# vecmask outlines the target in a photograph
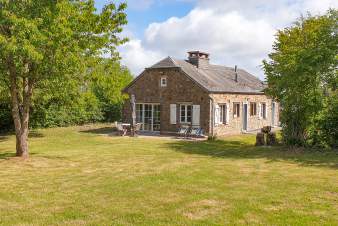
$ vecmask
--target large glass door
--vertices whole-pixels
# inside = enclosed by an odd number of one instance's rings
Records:
[[[142,123],[141,130],[148,131],[160,131],[160,105],[158,104],[136,104],[136,109],[137,123]]]
[[[143,126],[143,130],[150,131],[152,131],[152,105],[148,104],[144,104],[144,117]]]
[[[153,107],[153,122],[152,120],[153,124],[152,131],[160,131],[160,105],[152,105]]]

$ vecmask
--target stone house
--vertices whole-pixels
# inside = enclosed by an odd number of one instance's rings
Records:
[[[159,132],[163,134],[176,133],[181,126],[201,127],[206,135],[216,135],[220,136],[228,134],[235,134],[255,130],[267,125],[273,126],[277,126],[279,121],[278,109],[279,105],[263,93],[265,87],[264,83],[254,76],[242,69],[209,64],[209,54],[198,51],[191,51],[187,60],[179,60],[168,57],[160,61],[151,67],[147,68],[126,87],[123,92],[129,95],[134,95],[136,103],[136,118],[137,122],[142,123],[142,130],[147,131]],[[130,122],[132,117],[130,101],[126,101],[123,110],[123,118],[124,122]]]

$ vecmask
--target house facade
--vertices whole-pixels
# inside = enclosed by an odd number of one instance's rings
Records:
[[[206,135],[216,135],[220,136],[230,134],[235,134],[255,130],[268,125],[273,126],[277,126],[279,121],[279,105],[263,93],[265,86],[259,79],[245,71],[236,67],[233,68],[209,64],[209,54],[198,51],[191,51],[187,60],[180,60],[169,57],[165,58],[149,68],[147,68],[122,91],[130,96],[134,94],[136,105],[136,121],[143,124],[141,129],[145,131],[159,132],[163,134],[176,133],[181,126],[201,127]],[[131,122],[132,118],[132,109],[129,101],[126,102],[123,109],[123,122]]]

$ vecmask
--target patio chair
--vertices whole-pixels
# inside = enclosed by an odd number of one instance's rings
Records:
[[[204,130],[201,128],[200,128],[197,134],[198,137],[203,137],[204,135]]]
[[[190,129],[192,130],[190,130],[188,135],[192,137],[202,137],[204,132],[202,128],[194,127],[192,128]]]
[[[180,127],[177,133],[178,136],[181,136],[186,137],[189,131],[189,127]]]
[[[127,129],[123,127],[124,126],[120,123],[117,123],[116,127],[117,127],[118,132],[120,136],[125,136],[127,133]]]
[[[193,137],[197,137],[199,133],[200,129],[201,128],[193,128],[195,127],[191,128],[191,129],[188,134],[188,136]]]

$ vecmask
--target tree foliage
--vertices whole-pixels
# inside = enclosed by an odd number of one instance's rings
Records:
[[[0,0],[0,65],[1,83],[10,94],[11,109],[17,140],[17,156],[28,157],[28,145],[27,141],[30,111],[32,107],[37,106],[44,101],[48,101],[48,95],[44,100],[38,97],[48,94],[60,101],[71,102],[78,93],[76,88],[85,78],[88,68],[88,62],[92,62],[103,55],[109,55],[112,60],[117,61],[118,57],[117,46],[124,43],[126,39],[120,38],[119,34],[122,30],[122,26],[127,23],[125,11],[126,4],[121,4],[117,6],[113,3],[106,5],[100,13],[96,11],[93,0],[75,0],[71,1],[65,0],[41,0],[37,1],[33,0]],[[78,100],[78,104],[88,108],[96,105],[92,92],[82,96],[83,100]],[[55,88],[65,89],[64,93],[53,94]],[[58,109],[54,101],[51,108]],[[88,107],[86,101],[93,105]],[[34,91],[38,92],[35,97]]]
[[[326,99],[335,92],[337,85],[337,67],[338,39],[337,35],[338,29],[338,15],[337,10],[329,10],[326,15],[318,16],[308,15],[299,19],[294,25],[278,32],[276,40],[273,47],[273,52],[269,54],[269,60],[264,60],[263,65],[267,78],[268,85],[267,93],[280,102],[282,107],[281,117],[281,121],[283,129],[283,137],[286,144],[293,145],[306,145],[313,135],[311,131],[318,131],[320,126],[316,123],[318,116],[322,114],[321,112],[327,110]]]

